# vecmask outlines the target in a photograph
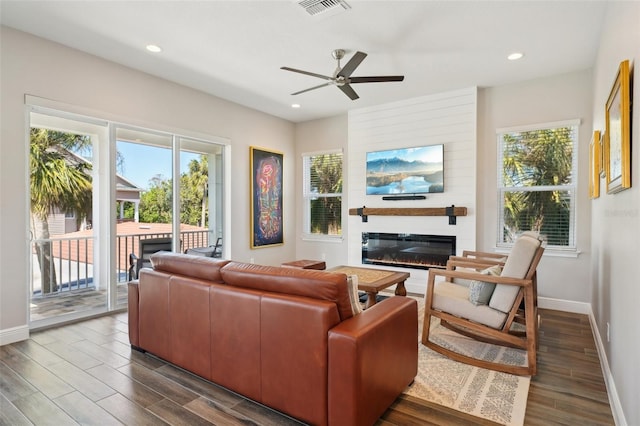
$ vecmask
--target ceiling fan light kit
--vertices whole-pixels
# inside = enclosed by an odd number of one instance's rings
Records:
[[[288,67],[281,67],[281,69],[315,77],[326,80],[327,82],[313,87],[292,93],[292,95],[296,95],[327,86],[332,85],[336,86],[352,100],[357,100],[359,96],[350,85],[358,83],[389,82],[404,80],[404,76],[375,76],[351,77],[351,75],[364,59],[366,58],[367,54],[363,52],[357,51],[345,65],[344,67],[340,67],[340,60],[344,58],[346,52],[342,49],[336,49],[332,52],[332,56],[337,62],[337,67],[332,77],[328,76]]]

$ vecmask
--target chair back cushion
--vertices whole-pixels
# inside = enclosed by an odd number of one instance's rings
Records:
[[[521,279],[526,277],[541,241],[533,235],[527,234],[517,238],[502,270],[501,277],[507,277]],[[502,312],[507,313],[510,311],[521,287],[502,284],[496,286],[489,302],[489,306]]]
[[[147,239],[140,239],[139,244],[139,259],[136,266],[136,276],[139,276],[140,269],[144,267],[152,267],[151,256],[155,253],[163,251],[170,252],[172,251],[172,238],[149,238]]]

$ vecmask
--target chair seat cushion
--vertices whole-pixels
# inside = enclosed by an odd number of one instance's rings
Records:
[[[507,315],[500,311],[493,309],[486,305],[474,305],[469,299],[469,287],[445,281],[435,282],[434,291],[434,295],[432,307],[437,310],[441,311],[498,329],[502,327],[506,319]]]

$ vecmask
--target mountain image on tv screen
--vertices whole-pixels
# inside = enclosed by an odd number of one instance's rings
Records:
[[[443,145],[426,146],[371,152],[367,152],[366,179],[367,195],[421,194],[428,193],[439,193],[444,192],[444,178]]]

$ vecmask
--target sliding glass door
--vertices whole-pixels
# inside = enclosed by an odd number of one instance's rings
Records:
[[[101,169],[98,161],[100,146],[108,145],[108,126],[106,122],[76,117],[62,113],[33,109],[30,113],[29,141],[30,207],[29,215],[31,259],[31,279],[29,285],[31,323],[43,326],[97,312],[104,311],[108,308],[108,283],[100,277],[101,270],[98,266],[102,248],[101,240],[97,231],[101,226],[94,214],[99,196],[97,189]]]
[[[205,140],[98,120],[33,106],[30,110],[30,233],[31,239],[30,322],[32,329],[127,307],[127,281],[137,278],[138,268],[148,265],[145,255],[149,247],[221,257],[223,244],[223,183],[224,145]]]
[[[127,127],[118,127],[116,131],[117,165],[117,212],[116,241],[118,282],[123,283],[136,276],[137,264],[144,254],[141,246],[151,244],[150,239],[158,242],[158,247],[170,240],[173,251],[212,255],[216,241],[222,242],[222,146],[210,142],[168,134],[158,133]]]
[[[131,279],[137,279],[138,262],[143,262],[142,245],[156,242],[166,248],[174,234],[173,229],[173,139],[171,135],[119,126],[115,130],[117,160],[114,169],[116,177],[116,205],[114,209],[117,216],[115,233],[116,243],[116,268],[119,286],[124,285]]]
[[[179,204],[181,237],[184,251],[217,257],[221,256],[223,246],[222,217],[222,146],[187,138],[179,138],[180,176],[179,188],[180,198]]]

